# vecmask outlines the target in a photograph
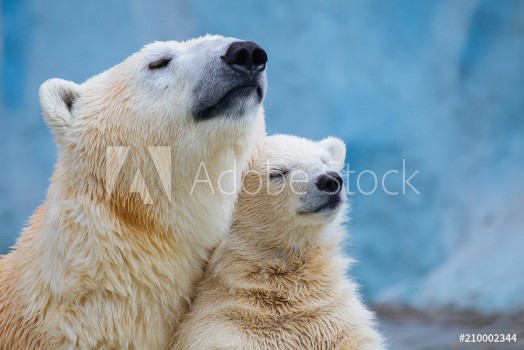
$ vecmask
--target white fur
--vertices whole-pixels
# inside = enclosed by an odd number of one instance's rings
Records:
[[[195,284],[199,280],[210,250],[227,230],[240,184],[240,176],[264,134],[263,109],[251,100],[245,102],[244,115],[224,115],[197,123],[191,112],[195,87],[213,72],[213,65],[235,39],[216,36],[207,36],[186,42],[157,42],[147,46],[121,63],[79,85],[56,78],[45,83],[39,93],[45,120],[54,134],[58,147],[58,160],[45,204],[36,212],[14,251],[0,259],[0,344],[11,349],[164,349],[179,320],[185,312]],[[128,147],[130,159],[135,161],[145,182],[136,181],[136,168],[125,165],[112,191],[108,191],[107,176],[112,173],[108,147]],[[162,158],[154,165],[171,169],[171,184],[167,188],[151,163],[150,146],[169,148],[170,159]],[[148,70],[148,64],[164,55],[172,56],[172,63],[160,70]],[[192,184],[202,162],[206,165],[209,182]],[[219,180],[226,191],[217,191],[220,174],[229,169],[235,169]],[[153,203],[147,204],[141,200],[146,191]],[[134,184],[141,196],[131,192],[129,184]]]
[[[319,143],[291,136],[280,135],[267,138],[259,157],[244,178],[244,188],[239,197],[231,229],[214,253],[190,311],[177,331],[172,349],[182,350],[235,349],[272,349],[373,350],[384,349],[382,338],[375,328],[372,314],[361,301],[355,284],[345,276],[350,260],[340,251],[345,232],[343,225],[345,205],[319,213],[301,214],[304,201],[318,205],[325,199],[315,186],[316,177],[324,171],[341,170],[346,148],[340,139],[328,138]],[[306,193],[296,193],[288,186],[294,174],[301,172],[310,176],[300,185]],[[282,180],[271,179],[274,164],[290,169]],[[255,193],[261,179],[264,189]],[[274,194],[277,188],[284,188],[280,193]]]

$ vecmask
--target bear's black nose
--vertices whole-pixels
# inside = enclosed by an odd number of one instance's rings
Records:
[[[340,175],[336,172],[332,171],[328,171],[318,177],[316,184],[317,188],[321,191],[331,195],[335,195],[341,192],[343,184],[343,181]]]
[[[239,71],[256,72],[261,72],[265,70],[267,59],[267,53],[257,44],[251,41],[238,41],[231,44],[222,58],[226,63],[234,69]]]

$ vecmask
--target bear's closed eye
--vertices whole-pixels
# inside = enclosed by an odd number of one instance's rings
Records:
[[[148,66],[148,68],[152,70],[164,68],[165,67],[171,62],[172,58],[168,57],[164,58],[162,58],[158,60],[151,62]]]
[[[289,170],[287,169],[273,169],[271,173],[269,175],[270,180],[282,180],[289,172]]]

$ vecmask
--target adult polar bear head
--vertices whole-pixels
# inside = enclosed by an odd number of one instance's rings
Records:
[[[122,223],[141,230],[168,224],[160,217],[162,213],[174,214],[164,206],[176,207],[176,222],[190,210],[193,219],[189,225],[194,228],[194,218],[201,215],[205,222],[215,212],[220,217],[219,228],[231,210],[232,200],[240,186],[238,172],[242,171],[264,131],[262,103],[266,89],[265,69],[268,55],[256,43],[217,36],[206,36],[184,42],[157,42],[150,44],[121,63],[79,85],[59,79],[52,79],[43,84],[40,90],[40,98],[45,120],[54,133],[60,156],[55,182],[61,182],[60,189],[105,201]],[[211,194],[217,201],[207,199]]]
[[[55,79],[45,82],[39,91],[44,118],[54,135],[58,148],[58,159],[45,203],[36,211],[13,251],[0,260],[0,343],[23,349],[54,348],[115,348],[164,349],[186,307],[210,250],[227,230],[240,184],[241,173],[255,153],[265,134],[262,104],[266,89],[265,69],[267,58],[265,51],[255,43],[217,36],[207,36],[184,42],[157,42],[147,46],[121,63],[81,84]]]

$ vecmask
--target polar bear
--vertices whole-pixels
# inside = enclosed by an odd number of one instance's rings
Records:
[[[374,327],[373,315],[361,302],[355,284],[345,276],[349,261],[340,251],[345,232],[342,226],[346,209],[340,173],[345,158],[345,144],[332,136],[317,143],[293,136],[279,135],[268,137],[258,159],[244,177],[244,186],[238,200],[231,229],[212,255],[207,272],[198,289],[196,299],[178,329],[172,349],[182,350],[231,349],[356,349],[360,350],[383,349],[382,338]]]
[[[156,42],[148,45],[119,64],[79,85],[72,82],[56,79],[45,82],[40,89],[40,100],[44,118],[54,135],[58,150],[58,159],[45,202],[33,215],[13,251],[0,259],[0,349],[165,349],[178,321],[185,312],[195,284],[200,278],[210,250],[228,230],[236,198],[241,185],[240,178],[265,134],[262,103],[266,90],[266,53],[257,43],[218,36],[206,36],[185,42]]]

